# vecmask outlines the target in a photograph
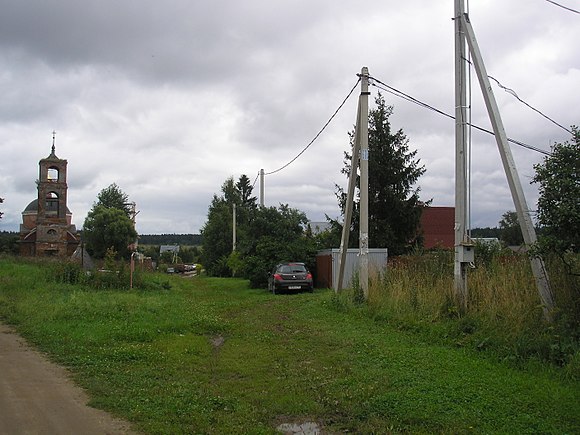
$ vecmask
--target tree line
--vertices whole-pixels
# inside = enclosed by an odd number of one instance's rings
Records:
[[[200,246],[202,243],[202,236],[199,234],[139,234],[139,244],[144,245],[168,245],[191,246]]]

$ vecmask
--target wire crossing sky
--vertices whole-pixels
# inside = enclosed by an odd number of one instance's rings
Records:
[[[355,1],[309,0],[276,3],[265,0],[194,2],[188,0],[79,2],[71,0],[4,1],[0,18],[0,135],[0,197],[4,198],[0,230],[18,231],[24,208],[37,197],[38,161],[51,153],[52,131],[57,131],[56,156],[67,160],[68,206],[79,229],[101,190],[115,182],[137,205],[137,231],[143,234],[198,233],[206,221],[209,204],[226,179],[262,168],[271,173],[267,180],[266,206],[285,204],[302,211],[314,222],[341,215],[334,192],[336,184],[347,184],[340,171],[356,118],[357,98],[348,98],[322,131],[321,125],[353,83],[353,73],[366,65],[372,75],[441,111],[454,112],[454,47],[453,2],[369,0],[362,9]],[[491,0],[469,3],[469,14],[488,70],[513,88],[522,99],[564,127],[580,124],[580,60],[577,3],[570,0],[544,1],[514,0]],[[391,126],[403,130],[427,171],[419,180],[422,195],[436,206],[454,205],[454,127],[446,116],[436,116],[386,92],[387,104],[394,104]],[[472,226],[494,226],[513,205],[493,136],[473,128],[472,178],[479,180],[472,190]],[[542,117],[505,92],[495,94],[507,132],[521,143],[545,150],[570,138],[570,134]],[[522,180],[528,180],[544,155],[516,145],[512,149]],[[471,124],[487,128],[488,117],[477,91],[473,93]],[[537,187],[524,182],[529,205],[536,205]]]

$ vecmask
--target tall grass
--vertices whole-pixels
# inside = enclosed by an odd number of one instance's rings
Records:
[[[547,265],[557,305],[553,313],[553,322],[548,322],[544,319],[542,305],[527,255],[477,246],[477,267],[468,271],[468,306],[466,312],[460,312],[455,303],[453,280],[453,252],[436,251],[395,258],[390,263],[386,272],[374,275],[369,284],[368,302],[364,307],[372,317],[397,324],[400,328],[418,330],[430,337],[450,341],[459,346],[470,346],[480,350],[489,349],[505,358],[519,361],[537,358],[561,366],[565,366],[568,373],[575,377],[580,377],[580,293],[577,276],[571,275],[559,259],[550,259]],[[338,297],[344,300],[357,301],[356,292]]]

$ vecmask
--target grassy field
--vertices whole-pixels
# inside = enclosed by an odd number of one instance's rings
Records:
[[[278,424],[316,421],[327,433],[580,433],[580,383],[551,365],[531,362],[518,368],[494,356],[401,329],[383,317],[372,318],[363,311],[347,306],[331,292],[317,290],[314,294],[272,295],[263,290],[249,289],[246,280],[152,276],[157,285],[146,291],[96,290],[50,281],[47,267],[0,258],[0,317],[53,359],[69,368],[79,384],[88,390],[93,405],[130,420],[141,432],[155,434],[216,433],[275,433]]]

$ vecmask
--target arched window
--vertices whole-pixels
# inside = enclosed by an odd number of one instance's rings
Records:
[[[53,192],[49,192],[46,196],[45,208],[45,212],[47,216],[54,216],[58,217],[59,215],[59,198],[57,193]]]

